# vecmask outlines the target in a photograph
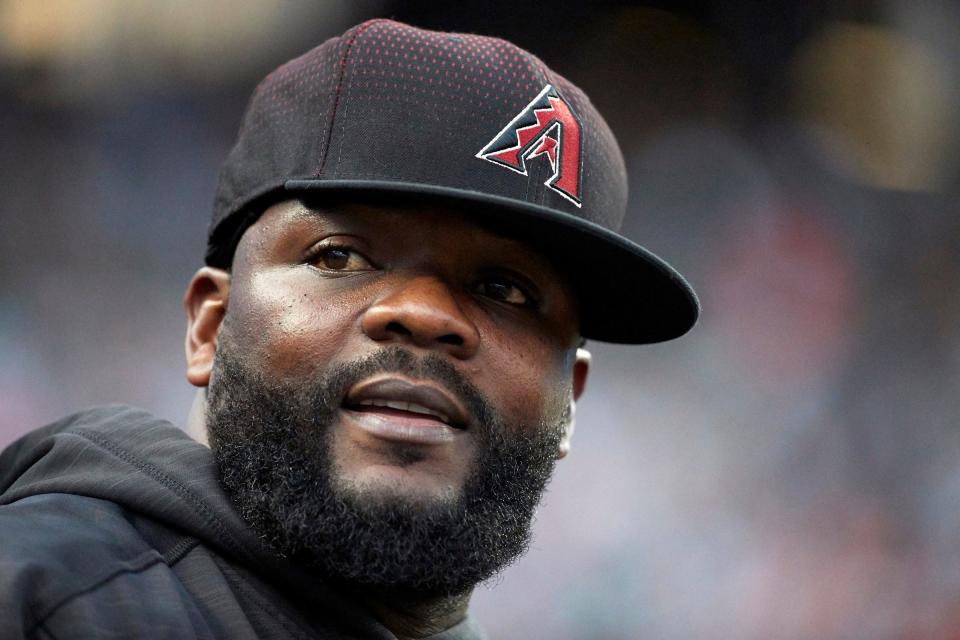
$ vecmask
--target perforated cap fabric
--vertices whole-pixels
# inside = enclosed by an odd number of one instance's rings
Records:
[[[369,197],[381,194],[449,204],[508,229],[550,257],[572,283],[578,297],[582,336],[596,340],[627,343],[650,343],[674,338],[691,329],[700,311],[696,295],[683,278],[664,261],[617,233],[626,210],[627,184],[623,158],[610,129],[582,91],[527,52],[499,38],[423,30],[389,20],[373,20],[357,26],[273,71],[256,89],[245,114],[237,142],[225,162],[216,192],[207,255],[209,265],[228,268],[240,236],[269,203],[292,197]]]

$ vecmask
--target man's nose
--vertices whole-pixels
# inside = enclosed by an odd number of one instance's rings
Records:
[[[460,359],[470,358],[476,351],[479,343],[479,334],[477,328],[463,310],[448,285],[438,278],[431,276],[416,276],[391,287],[373,304],[365,311],[361,324],[364,333],[373,340],[388,342],[409,343],[425,349],[440,350]]]

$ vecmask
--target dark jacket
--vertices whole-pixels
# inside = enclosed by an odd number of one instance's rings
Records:
[[[72,639],[77,638],[250,639],[254,638],[395,639],[393,635],[357,604],[342,598],[301,569],[272,554],[243,523],[218,484],[212,453],[176,427],[141,411],[125,407],[102,407],[82,412],[24,436],[0,454],[0,638]],[[472,640],[483,637],[470,619],[431,640]]]

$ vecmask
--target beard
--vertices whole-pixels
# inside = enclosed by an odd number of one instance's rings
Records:
[[[419,357],[400,347],[387,347],[368,357],[334,366],[307,382],[270,381],[246,364],[226,332],[222,332],[208,396],[207,427],[222,486],[249,527],[280,555],[310,568],[323,579],[346,586],[445,595],[463,594],[509,565],[527,549],[534,513],[553,470],[564,426],[569,418],[569,400],[558,404],[536,425],[508,424],[484,396],[444,358],[435,354]],[[339,477],[333,453],[333,432],[346,391],[355,383],[382,372],[395,372],[439,383],[455,394],[474,416],[477,448],[462,487],[434,500],[379,492],[368,487],[353,486]],[[417,448],[398,445],[398,464],[415,463],[421,455]]]

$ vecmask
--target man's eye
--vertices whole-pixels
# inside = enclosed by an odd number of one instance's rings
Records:
[[[533,306],[533,300],[521,287],[508,281],[499,279],[491,279],[479,283],[478,288],[478,293],[498,301],[519,306]]]
[[[342,247],[328,247],[319,251],[314,261],[317,266],[321,268],[333,271],[363,271],[372,269],[373,267],[367,258],[358,252],[348,248]]]

